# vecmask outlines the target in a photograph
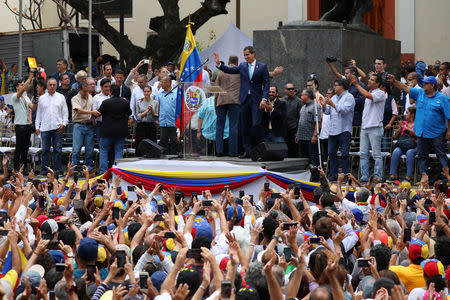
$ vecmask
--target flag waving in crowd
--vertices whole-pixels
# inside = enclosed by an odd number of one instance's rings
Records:
[[[181,56],[180,71],[180,76],[179,81],[186,82],[197,82],[201,84],[203,80],[202,69],[198,67],[202,64],[200,57],[193,34],[191,28],[191,22],[187,26],[186,38]],[[184,113],[189,109],[186,107],[183,90],[183,86],[179,86],[178,89],[177,99],[176,116],[176,124],[180,131],[182,133],[187,124],[188,124],[193,113]]]

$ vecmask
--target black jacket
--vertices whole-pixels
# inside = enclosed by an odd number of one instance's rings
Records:
[[[131,97],[131,89],[127,86],[124,84],[122,84],[121,87],[121,96],[129,101],[130,101]]]
[[[101,136],[105,138],[125,138],[129,135],[128,124],[129,117],[131,114],[131,110],[128,101],[120,97],[111,97],[111,98],[104,100],[98,110],[102,116],[101,132]]]
[[[270,131],[276,136],[280,136],[284,137],[287,131],[286,114],[286,102],[282,100],[277,99],[274,104],[274,108],[272,112],[263,112],[262,119],[262,125],[264,129],[264,133],[267,134],[269,131],[269,121],[271,121],[272,130]]]

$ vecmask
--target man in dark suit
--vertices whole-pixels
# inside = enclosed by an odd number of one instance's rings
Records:
[[[269,90],[269,100],[265,105],[265,107],[262,118],[262,125],[264,129],[264,142],[284,142],[284,138],[286,134],[287,130],[286,115],[287,105],[285,101],[279,99],[278,90],[276,86],[271,86]]]
[[[265,108],[266,102],[268,98],[269,86],[269,73],[266,65],[255,60],[255,49],[251,46],[244,47],[244,57],[246,62],[242,63],[238,66],[230,67],[221,62],[217,53],[213,53],[217,68],[226,73],[233,74],[241,74],[240,78],[241,84],[240,88],[239,101],[241,104],[241,130],[243,142],[244,154],[239,158],[249,158],[249,152],[251,147],[262,141],[262,130],[261,126],[262,112]]]
[[[114,160],[122,158],[124,146],[124,142],[129,133],[128,128],[128,120],[131,113],[129,102],[120,96],[120,87],[116,85],[111,85],[111,93],[112,97],[103,101],[99,109],[95,114],[97,116],[102,116],[100,147],[100,174],[106,172],[108,168],[108,154],[110,150],[114,151]]]
[[[129,87],[124,84],[123,84],[125,77],[125,75],[123,71],[121,70],[117,70],[115,73],[114,77],[115,81],[115,85],[116,85],[120,87],[120,97],[122,97],[130,101],[131,97],[131,91]]]

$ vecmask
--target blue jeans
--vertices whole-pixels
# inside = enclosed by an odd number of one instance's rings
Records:
[[[281,143],[285,141],[283,136],[276,136],[271,132],[270,132],[264,137],[264,141],[267,142],[272,142]]]
[[[446,131],[440,135],[434,138],[428,138],[418,137],[418,156],[419,158],[418,163],[418,167],[420,174],[427,172],[428,166],[428,156],[431,150],[432,146],[440,163],[442,168],[447,167],[448,163],[446,152]]]
[[[351,132],[346,131],[332,137],[331,134],[328,139],[328,152],[330,168],[329,167],[330,173],[330,178],[334,179],[337,178],[338,172],[338,162],[337,153],[339,146],[341,150],[341,157],[342,159],[341,164],[342,172],[346,174],[350,171],[350,164],[349,149],[351,138]]]
[[[229,155],[238,155],[238,128],[240,111],[241,109],[239,104],[225,104],[217,107],[216,111],[217,115],[216,128],[216,152],[223,154],[224,148],[223,150],[224,131],[226,120],[227,114],[229,121],[229,136],[228,141]]]
[[[105,173],[108,169],[108,154],[110,150],[114,150],[114,160],[116,160],[122,158],[123,156],[124,143],[125,139],[123,138],[100,138],[100,172],[101,174]],[[115,162],[110,162],[113,163]]]
[[[61,164],[62,142],[62,133],[60,133],[56,130],[52,130],[48,131],[41,131],[42,153],[42,165],[41,169],[44,176],[49,171],[45,168],[48,166],[50,167],[50,149],[53,145],[53,171],[57,172],[61,172]]]
[[[89,124],[74,123],[73,130],[72,158],[72,165],[79,165],[80,155],[82,146],[85,146],[85,161],[84,163],[88,168],[90,172],[94,167],[93,159],[94,155],[94,129],[93,125]]]
[[[414,163],[415,157],[418,151],[417,147],[413,149],[409,149],[406,153],[406,155],[407,177],[412,178],[414,171]],[[392,153],[390,172],[391,175],[397,175],[397,171],[399,162],[401,157],[404,153],[400,147],[396,147]]]
[[[382,180],[383,176],[383,162],[381,152],[381,143],[384,131],[384,127],[373,127],[371,128],[361,129],[360,140],[360,159],[361,179],[368,181],[370,177],[369,171],[370,167],[369,159],[370,155],[369,150],[372,149],[372,156],[375,161],[374,172],[374,176],[378,177],[379,180]]]

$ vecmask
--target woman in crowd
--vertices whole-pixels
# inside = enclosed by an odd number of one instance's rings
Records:
[[[392,154],[391,164],[390,169],[390,179],[393,180],[397,179],[397,171],[400,159],[402,155],[406,155],[406,164],[407,170],[405,179],[409,181],[412,179],[414,168],[415,157],[417,153],[417,137],[414,132],[414,123],[416,111],[415,107],[411,106],[406,110],[405,121],[401,121],[398,129],[394,134],[393,139],[396,140],[397,138],[397,145]]]

